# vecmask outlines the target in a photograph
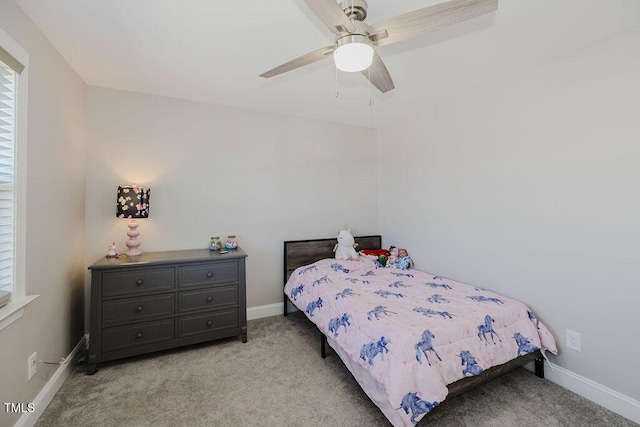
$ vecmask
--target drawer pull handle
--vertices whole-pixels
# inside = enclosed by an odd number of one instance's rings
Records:
[[[143,279],[139,279],[136,281],[136,285],[142,285],[144,283]]]
[[[143,310],[143,306],[139,305],[137,308],[137,311],[140,312]]]
[[[212,321],[210,320],[208,321],[207,321],[206,325],[210,327],[211,325],[212,327]]]
[[[136,338],[139,339],[142,337],[142,333],[140,332],[136,334]]]
[[[210,273],[207,273],[207,277],[209,278],[213,277],[213,273],[212,272],[208,272]]]
[[[206,302],[212,302],[213,298],[210,296],[208,296],[206,300],[208,301]]]

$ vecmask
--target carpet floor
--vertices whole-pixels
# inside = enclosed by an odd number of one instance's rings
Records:
[[[328,346],[327,359],[322,359],[319,354],[319,331],[299,311],[286,317],[278,316],[248,321],[248,343],[244,344],[239,339],[230,339],[102,364],[94,376],[86,376],[82,365],[76,367],[38,421],[36,427],[74,426],[390,426],[389,422],[364,393],[336,354]],[[420,426],[621,426],[638,426],[632,422],[584,398],[520,368],[438,406],[420,422]]]

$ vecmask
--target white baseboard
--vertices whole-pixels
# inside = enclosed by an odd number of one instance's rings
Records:
[[[640,424],[640,402],[600,384],[557,365],[551,364],[551,369],[545,369],[545,378],[596,403],[633,421]]]
[[[598,383],[552,363],[545,362],[545,378],[554,383],[602,406],[636,423],[640,423],[640,402]],[[533,363],[526,366],[529,370],[533,371]]]
[[[14,427],[33,427],[45,410],[53,398],[64,382],[70,376],[73,366],[73,362],[79,352],[85,349],[88,342],[88,334],[85,334],[67,357],[65,363],[60,365],[52,376],[39,393],[33,402],[35,408],[34,412],[26,412],[19,418]]]
[[[247,320],[251,320],[256,319],[278,315],[283,315],[283,303],[274,303],[276,304],[262,305],[264,306],[251,307],[247,309]]]
[[[247,320],[251,320],[256,319],[273,316],[279,315],[283,315],[283,303],[277,303],[273,304],[265,305],[261,306],[253,307],[247,309]],[[290,313],[298,310],[292,303],[288,301],[288,312]]]

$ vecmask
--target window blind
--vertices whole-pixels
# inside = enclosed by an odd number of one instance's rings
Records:
[[[7,290],[13,290],[14,268],[14,221],[15,217],[14,200],[14,192],[15,129],[16,71],[4,62],[0,60],[0,289]]]
[[[14,70],[17,74],[21,74],[24,69],[24,65],[13,56],[0,45],[0,62],[4,64],[11,69]]]

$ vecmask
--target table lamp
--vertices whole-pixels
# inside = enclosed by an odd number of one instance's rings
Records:
[[[128,249],[126,256],[134,256],[143,254],[139,249],[140,243],[137,237],[141,234],[137,231],[138,224],[136,219],[141,218],[148,218],[149,214],[149,207],[150,189],[145,187],[141,187],[134,185],[128,186],[119,186],[117,193],[117,217],[122,218],[129,218],[131,221],[127,224],[130,230],[126,233],[130,238],[125,242]]]

